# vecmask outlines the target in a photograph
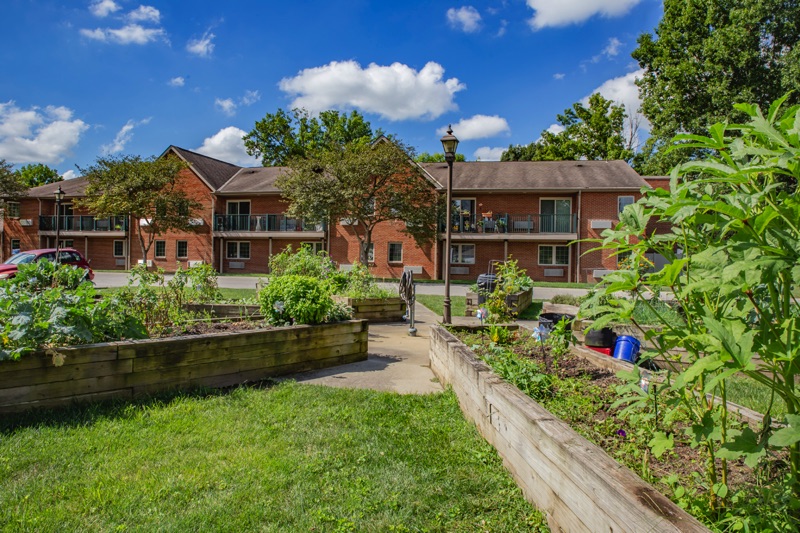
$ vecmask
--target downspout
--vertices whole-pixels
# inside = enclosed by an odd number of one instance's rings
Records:
[[[40,248],[44,247],[42,245],[41,227],[39,226],[37,233],[39,245]],[[43,216],[42,215],[42,202],[41,198],[38,199],[39,209],[39,217]]]
[[[578,190],[578,194],[577,217],[577,240],[581,240],[581,230],[582,218],[581,214],[582,204],[582,191]],[[577,250],[576,259],[576,267],[575,272],[576,280],[580,283],[580,271],[581,249],[581,243],[576,243]],[[570,268],[570,281],[571,283],[572,273]]]

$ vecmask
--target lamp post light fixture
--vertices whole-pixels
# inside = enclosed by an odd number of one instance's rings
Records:
[[[443,307],[443,324],[451,324],[450,278],[451,251],[452,211],[452,194],[453,166],[456,156],[456,152],[459,141],[453,134],[451,125],[449,125],[446,135],[441,138],[445,159],[448,165],[448,179],[446,193],[446,228],[445,251],[445,268],[444,277],[445,281]]]
[[[60,185],[54,194],[56,203],[56,214],[55,218],[56,228],[56,249],[55,260],[57,265],[60,264],[60,211],[61,203],[64,198],[65,194]]]

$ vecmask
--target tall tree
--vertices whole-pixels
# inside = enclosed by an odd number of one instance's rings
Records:
[[[733,110],[733,103],[751,102],[767,109],[771,102],[800,86],[800,3],[796,0],[664,0],[664,15],[654,34],[642,34],[638,40],[638,48],[631,54],[645,71],[638,83],[642,102],[642,111],[652,126],[651,135],[634,164],[641,174],[666,175],[677,163],[698,157],[702,153],[701,149],[666,152],[674,135],[681,133],[708,135],[706,125],[718,122],[736,122],[745,118],[743,113]],[[797,103],[800,99],[795,92],[788,103]]]
[[[44,164],[30,164],[23,166],[16,171],[17,178],[25,187],[30,188],[52,183],[63,181],[57,170],[50,167]]]
[[[440,163],[445,162],[445,158],[444,153],[439,152],[431,154],[432,153],[424,152],[417,155],[414,160],[419,163]],[[455,162],[462,162],[466,161],[465,155],[461,153],[455,153]]]
[[[414,164],[407,148],[395,141],[380,141],[374,144],[350,143],[339,149],[321,150],[304,158],[294,158],[289,163],[290,170],[277,180],[277,185],[289,202],[289,214],[313,220],[335,222],[348,218],[352,223],[360,243],[360,261],[366,265],[373,231],[379,223],[391,220],[402,220],[406,222],[404,232],[413,237],[418,244],[430,243],[435,237],[436,229],[438,196],[417,165]]]
[[[188,166],[176,157],[167,157],[143,159],[139,156],[99,157],[95,164],[81,171],[88,181],[84,198],[77,203],[101,217],[126,215],[141,222],[137,226],[142,259],[146,260],[149,251],[157,236],[171,230],[189,230],[191,220],[202,206],[189,197],[180,187],[180,172]]]
[[[598,93],[590,95],[588,108],[579,102],[557,116],[558,123],[563,129],[556,133],[546,130],[541,133],[541,138],[537,141],[525,146],[520,145],[512,146],[501,156],[501,161],[526,161],[571,160],[585,159],[590,160],[631,160],[633,152],[630,140],[626,140],[625,127],[626,112],[623,106],[615,104]]]
[[[25,193],[26,187],[20,183],[13,169],[13,165],[5,161],[5,159],[0,159],[0,208],[4,208],[4,201],[16,199]]]
[[[280,108],[276,113],[267,115],[256,123],[254,129],[243,137],[246,149],[249,155],[260,157],[264,166],[277,166],[286,165],[291,158],[303,157],[325,147],[336,146],[341,147],[351,143],[369,143],[374,137],[370,124],[355,110],[349,115],[333,110],[324,111],[316,118],[304,109],[293,109],[291,114]]]

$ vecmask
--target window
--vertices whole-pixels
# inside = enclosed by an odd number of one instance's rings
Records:
[[[228,224],[228,229],[234,231],[238,230],[243,231],[250,231],[250,223],[251,205],[249,200],[243,200],[241,201],[227,201],[226,204]]]
[[[12,254],[18,253],[20,250],[21,243],[20,239],[11,239],[11,248]]]
[[[451,264],[475,264],[475,244],[451,244]]]
[[[539,248],[539,265],[569,265],[569,246],[562,246],[540,245]]]
[[[476,220],[475,209],[476,199],[454,199],[451,212],[452,220],[452,230],[456,232],[467,232],[474,229]]]
[[[5,202],[5,212],[7,217],[12,218],[20,218],[20,204],[17,202]]]
[[[227,259],[250,259],[250,241],[228,241],[227,244]]]
[[[572,233],[572,220],[571,199],[567,198],[565,199],[544,199],[540,200],[540,231],[543,233]]]
[[[177,255],[177,259],[184,259],[188,257],[188,241],[177,241],[176,245]]]
[[[631,266],[631,263],[630,263],[632,255],[631,251],[624,251],[616,254],[617,268],[627,268]]]
[[[60,240],[59,248],[70,248],[74,247],[74,241],[72,240]]]
[[[155,258],[166,258],[166,241],[162,240],[156,240],[155,243]]]
[[[388,248],[388,262],[403,262],[403,252],[402,243],[389,243]]]
[[[625,207],[634,203],[634,196],[618,196],[618,213],[622,213]]]
[[[370,242],[369,245],[367,252],[367,259],[368,263],[374,263],[375,259],[374,258],[374,243]]]
[[[125,257],[125,240],[113,240],[113,257]]]
[[[309,248],[311,252],[315,254],[324,251],[323,242],[302,242],[300,247],[305,247]]]

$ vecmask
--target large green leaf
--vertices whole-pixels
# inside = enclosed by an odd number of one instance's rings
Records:
[[[792,446],[800,441],[800,415],[787,414],[786,418],[787,422],[787,426],[777,431],[770,437],[769,442],[770,446],[783,447]]]

